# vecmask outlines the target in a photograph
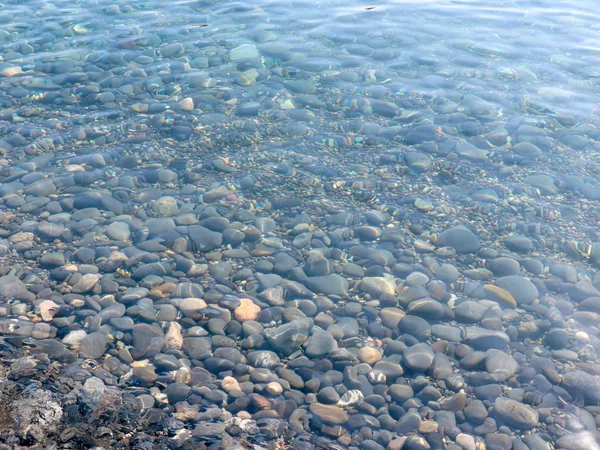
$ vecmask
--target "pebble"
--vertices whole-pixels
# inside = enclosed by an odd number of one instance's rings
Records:
[[[261,311],[260,306],[256,305],[251,299],[243,298],[239,300],[241,304],[235,309],[234,313],[236,320],[242,322],[251,320],[252,321],[257,320]]]
[[[425,372],[430,368],[433,362],[435,354],[428,344],[424,343],[420,343],[408,348],[404,352],[404,360],[406,367],[419,372]]]
[[[85,336],[79,343],[79,352],[82,358],[88,358],[97,359],[102,357],[106,351],[108,342],[107,337],[105,334],[98,332],[94,332]]]
[[[360,362],[368,364],[371,366],[382,359],[382,354],[378,349],[371,347],[364,347],[358,350],[357,356]]]
[[[448,246],[454,248],[459,253],[472,253],[477,251],[480,247],[480,242],[477,236],[470,230],[464,227],[454,227],[444,231],[438,235],[435,244],[440,247],[444,247]]]
[[[121,222],[113,222],[105,229],[105,233],[107,237],[113,240],[118,241],[128,241],[131,235],[130,229],[127,223]]]
[[[59,307],[56,303],[51,300],[43,300],[39,305],[40,315],[42,319],[46,322],[50,322],[59,311]]]
[[[501,277],[496,280],[496,285],[510,293],[518,305],[530,304],[531,303],[538,298],[539,293],[535,285],[528,279],[524,277],[516,275],[511,275],[507,276]]]
[[[314,324],[313,320],[309,318],[299,318],[275,328],[265,330],[265,336],[267,340],[276,350],[281,352],[283,355],[288,356],[300,348],[308,339]]]
[[[336,406],[332,405],[327,405],[319,403],[312,403],[309,407],[310,412],[317,418],[325,424],[332,425],[341,425],[346,423],[349,419],[349,417],[346,412],[342,409]]]
[[[497,397],[494,403],[494,409],[499,418],[504,421],[507,425],[523,429],[530,429],[535,427],[538,425],[539,417],[539,413],[531,407],[517,401],[503,397]]]
[[[330,295],[346,296],[348,292],[349,284],[348,280],[336,274],[331,274],[329,275],[310,277],[306,279],[306,284],[309,289],[315,293]]]

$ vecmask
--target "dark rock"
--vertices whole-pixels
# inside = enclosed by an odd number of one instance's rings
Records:
[[[316,293],[320,293],[328,295],[334,295],[343,296],[347,295],[349,284],[347,280],[339,275],[335,274],[330,274],[330,275],[311,277],[307,278],[305,282],[307,287],[312,291]]]
[[[449,246],[455,249],[459,253],[474,253],[479,249],[480,245],[478,237],[470,230],[464,227],[459,226],[447,230],[441,233],[437,236],[436,245],[443,247]]]
[[[275,349],[288,356],[297,350],[307,341],[314,324],[313,320],[309,318],[299,318],[278,327],[265,330],[264,334],[267,340]]]
[[[404,352],[404,362],[407,367],[415,371],[424,372],[430,368],[433,362],[435,355],[433,351],[429,345],[424,343],[420,343],[408,348]]]
[[[79,349],[80,355],[83,359],[84,358],[98,359],[102,357],[106,351],[108,342],[108,338],[105,334],[97,332],[88,334],[88,335],[82,339]]]

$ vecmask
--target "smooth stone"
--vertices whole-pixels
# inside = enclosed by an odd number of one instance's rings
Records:
[[[66,229],[63,224],[47,223],[41,223],[37,229],[38,234],[45,238],[50,239],[57,239]]]
[[[322,422],[326,424],[333,425],[343,425],[348,421],[349,417],[347,413],[341,408],[333,405],[327,405],[319,403],[311,403],[309,407],[310,412],[315,416]]]
[[[492,260],[488,262],[487,267],[493,272],[496,277],[499,277],[513,275],[518,275],[520,271],[520,267],[519,263],[515,260],[511,258],[505,257],[501,257]]]
[[[97,359],[102,357],[106,351],[108,343],[108,339],[106,335],[102,333],[98,332],[94,332],[89,334],[82,339],[79,345],[79,349],[80,357],[85,358]]]
[[[259,57],[259,52],[254,44],[243,44],[239,46],[234,48],[230,52],[229,57],[231,61],[237,61],[243,59],[250,59]]]
[[[495,375],[500,375],[505,380],[513,376],[519,370],[519,365],[513,357],[500,350],[494,349],[489,349],[486,353],[485,365],[488,373]]]
[[[185,298],[179,302],[177,306],[184,316],[191,318],[195,320],[200,320],[205,316],[201,311],[208,306],[205,301],[199,298]]]
[[[420,343],[407,348],[404,352],[404,363],[406,367],[419,372],[425,372],[430,368],[433,362],[435,355],[433,351],[429,345],[425,343]]]
[[[432,335],[440,339],[441,339],[453,342],[460,342],[462,339],[462,332],[459,327],[439,324],[433,324],[431,328]]]
[[[354,236],[362,241],[373,241],[377,239],[381,236],[381,229],[377,227],[371,226],[362,226],[354,228]]]
[[[465,342],[477,348],[484,349],[484,350],[505,348],[510,342],[509,336],[505,332],[484,329],[479,327],[467,327],[465,330],[465,336],[464,338]]]
[[[504,245],[510,250],[519,253],[527,253],[533,250],[534,246],[530,238],[523,236],[519,236],[515,235],[515,236],[508,237],[504,239]]]
[[[562,384],[568,390],[575,393],[581,393],[585,399],[594,404],[600,403],[600,378],[596,376],[587,373],[580,370],[570,370],[565,373],[562,380]]]
[[[128,224],[124,222],[112,222],[105,230],[105,235],[112,240],[119,241],[125,241],[129,240],[131,234],[130,229]]]
[[[248,363],[252,366],[256,368],[263,368],[272,369],[280,365],[280,360],[276,353],[271,351],[263,350],[254,351],[247,354]]]
[[[210,339],[203,337],[190,337],[189,335],[182,340],[181,350],[191,358],[200,358],[205,356],[210,353],[211,347],[211,343]]]
[[[481,304],[472,300],[468,300],[461,303],[454,308],[455,317],[458,321],[466,323],[476,323],[480,321],[488,308]]]
[[[122,331],[129,331],[133,330],[135,323],[130,317],[116,317],[109,320],[110,325],[116,329]]]
[[[177,213],[179,208],[176,199],[167,195],[156,200],[153,205],[153,211],[157,214],[161,216],[166,217],[172,216]]]
[[[95,274],[86,274],[73,286],[71,292],[77,294],[81,294],[86,293],[94,289],[94,288],[98,283],[101,277]]]
[[[412,410],[402,416],[398,421],[394,429],[395,432],[403,435],[417,431],[420,426],[422,422],[420,415],[414,410]]]
[[[517,303],[513,296],[510,293],[510,292],[495,285],[488,284],[483,286],[484,298],[497,302],[503,306],[507,306],[511,308],[517,308]]]
[[[256,305],[251,299],[246,298],[242,298],[240,301],[240,305],[234,311],[234,315],[236,319],[241,322],[250,321],[256,321],[260,314],[261,310],[260,306]]]
[[[472,422],[476,425],[480,425],[483,424],[488,415],[487,409],[481,400],[475,400],[477,399],[471,401],[469,405],[464,409],[464,413],[468,420]]]
[[[454,266],[450,264],[445,263],[440,266],[435,273],[436,278],[447,283],[454,283],[458,279],[459,273],[458,269]]]
[[[359,286],[360,291],[371,295],[372,297],[377,298],[384,294],[395,295],[396,291],[396,286],[393,277],[387,276],[389,277],[364,277],[361,282]]]
[[[308,340],[305,345],[304,353],[310,358],[319,358],[324,356],[338,347],[337,343],[333,336],[328,331],[322,330],[316,330]]]
[[[111,305],[110,305],[105,308],[97,314],[97,317],[101,318],[103,323],[107,323],[110,319],[124,317],[126,310],[126,306],[120,303],[116,303]]]
[[[321,293],[327,295],[333,295],[344,296],[348,295],[349,281],[337,274],[331,274],[323,276],[310,277],[305,280],[306,286],[312,291],[316,293]]]
[[[529,406],[508,398],[502,397],[497,397],[494,403],[494,410],[499,417],[510,426],[525,429],[535,428],[538,424],[539,416],[538,412]]]
[[[400,321],[398,327],[401,330],[412,335],[420,341],[424,341],[428,340],[431,336],[431,328],[428,322],[424,319],[418,316],[406,315]]]
[[[278,351],[287,356],[296,351],[307,341],[314,324],[313,320],[309,318],[299,318],[278,327],[272,328],[265,330],[264,334],[268,342]]]
[[[544,337],[544,344],[552,349],[556,350],[563,349],[568,345],[569,339],[569,333],[562,329],[552,329],[547,332]]]
[[[525,180],[530,185],[539,189],[542,194],[547,195],[554,195],[558,194],[559,190],[554,183],[555,180],[552,176],[543,174],[534,174],[526,177]]]
[[[336,390],[332,387],[325,387],[318,392],[317,396],[317,400],[321,403],[328,405],[334,405],[338,403],[340,399],[340,397]]]
[[[139,323],[134,326],[133,333],[133,345],[142,355],[146,355],[147,352],[156,345],[160,347],[156,353],[160,351],[165,342],[165,336],[163,330],[156,324],[151,324]]]
[[[496,280],[496,285],[501,288],[509,292],[514,298],[518,305],[530,304],[536,299],[538,298],[539,293],[536,287],[529,279],[516,275],[511,275],[509,276],[501,277]]]
[[[398,325],[404,316],[406,315],[405,312],[398,308],[388,307],[390,308],[384,308],[380,310],[379,315],[384,326],[390,329],[395,329]]]
[[[223,237],[221,233],[212,231],[204,227],[197,225],[188,226],[188,233],[193,245],[195,251],[202,252],[209,252],[218,248],[222,245]]]
[[[426,298],[422,299],[416,300],[409,304],[406,310],[407,314],[421,317],[430,320],[440,320],[444,315],[444,309],[441,303],[431,298]]]
[[[372,347],[364,347],[358,350],[357,356],[360,362],[368,364],[372,366],[376,363],[382,359],[382,354],[380,350],[376,348]]]
[[[331,263],[320,253],[313,252],[308,255],[305,261],[303,268],[303,270],[308,277],[317,277],[324,276],[328,275],[331,271]]]
[[[181,383],[172,383],[165,388],[165,393],[170,404],[173,405],[177,403],[185,400],[191,391],[191,387],[185,384]]]
[[[447,379],[451,376],[453,372],[453,368],[448,357],[443,353],[436,352],[430,372],[432,377],[435,379],[442,380]]]
[[[462,226],[458,226],[444,231],[437,236],[436,245],[440,247],[446,247],[446,246],[454,248],[459,253],[475,253],[480,247],[480,243],[478,237],[470,230]]]
[[[404,371],[402,367],[399,363],[389,361],[385,360],[378,361],[373,368],[373,370],[381,373],[386,376],[387,380],[392,382],[403,375]]]
[[[24,283],[18,278],[12,275],[8,275],[6,276],[0,277],[0,295],[9,299],[15,299],[19,300],[30,301],[34,299],[35,295],[28,291]]]
[[[403,141],[406,145],[413,145],[420,144],[427,141],[434,141],[438,140],[437,125],[433,124],[425,124],[423,125],[418,125],[413,128],[404,136]]]
[[[531,143],[527,142],[520,142],[512,147],[511,150],[519,155],[534,158],[536,158],[542,155],[541,150],[535,145]]]
[[[59,267],[65,264],[65,258],[63,253],[56,252],[52,252],[42,256],[40,259],[40,266],[48,268],[54,268]]]

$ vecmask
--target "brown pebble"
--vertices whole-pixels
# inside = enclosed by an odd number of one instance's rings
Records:
[[[283,389],[280,383],[276,382],[271,382],[267,384],[267,388],[266,389],[269,394],[274,395],[278,395],[282,393]]]
[[[250,299],[244,298],[240,300],[241,304],[235,309],[234,313],[236,320],[241,322],[253,320],[257,319],[262,309],[257,305]]]
[[[240,386],[238,382],[235,378],[229,376],[225,376],[221,383],[222,389],[229,393],[229,392],[234,391],[241,391]]]
[[[250,396],[252,400],[252,404],[257,408],[261,410],[267,410],[271,409],[272,406],[270,401],[265,397],[261,395],[257,394],[253,394]]]
[[[357,356],[359,360],[363,363],[369,364],[369,365],[373,366],[374,364],[382,359],[382,355],[380,351],[376,348],[372,347],[363,347],[358,351]]]
[[[155,299],[159,299],[166,298],[170,297],[173,292],[175,291],[176,287],[176,283],[168,282],[170,283],[165,283],[159,286],[152,289],[148,294],[150,298]]]

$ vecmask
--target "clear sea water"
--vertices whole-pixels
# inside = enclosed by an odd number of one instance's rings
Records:
[[[52,175],[73,163],[90,176],[90,189],[113,188],[112,177],[136,173],[140,186],[159,186],[165,195],[182,196],[179,203],[193,210],[198,194],[183,192],[192,184],[217,199],[247,202],[259,216],[290,206],[330,212],[386,212],[405,225],[406,258],[432,251],[436,233],[460,223],[475,231],[484,245],[493,246],[512,233],[527,235],[536,245],[529,257],[543,259],[545,266],[563,261],[577,269],[577,280],[593,280],[596,262],[590,246],[598,240],[600,151],[599,145],[600,11],[595,1],[508,0],[332,1],[33,1],[0,2],[0,151],[8,168],[48,153],[65,162]],[[142,197],[120,193],[127,214],[136,214],[130,203],[149,208]],[[486,267],[485,254],[462,259],[460,263],[473,269]],[[119,165],[124,154],[140,158],[139,168]],[[180,174],[180,179],[162,178],[155,171],[168,167]],[[573,332],[580,328],[593,337],[598,328],[571,323]],[[106,164],[87,158],[102,153]],[[5,199],[3,209],[12,208],[10,199]]]

